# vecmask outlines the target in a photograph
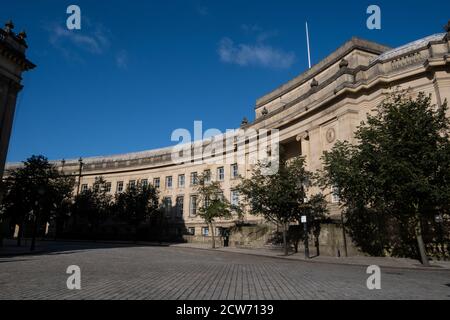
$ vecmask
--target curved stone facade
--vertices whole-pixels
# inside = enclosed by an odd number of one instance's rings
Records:
[[[419,92],[431,94],[434,103],[439,104],[450,98],[450,33],[440,33],[419,40],[407,45],[394,49],[361,39],[353,38],[329,56],[306,72],[258,100],[255,107],[256,116],[253,122],[243,121],[242,129],[279,129],[281,146],[289,157],[301,155],[306,157],[308,170],[315,171],[322,168],[320,159],[324,151],[329,150],[339,139],[354,142],[354,133],[357,127],[390,92],[397,88],[407,89],[408,94],[415,95]],[[161,199],[170,199],[174,209],[168,213],[175,229],[182,226],[195,229],[195,235],[201,235],[205,224],[191,212],[190,207],[195,195],[195,186],[190,183],[192,173],[200,174],[210,169],[213,179],[218,179],[222,174],[218,169],[223,168],[223,177],[222,185],[226,198],[232,198],[233,189],[239,181],[233,174],[236,169],[232,158],[222,163],[197,164],[190,161],[182,163],[174,163],[171,156],[172,148],[164,149],[118,156],[89,158],[83,160],[81,174],[79,160],[54,161],[66,174],[73,174],[80,180],[77,189],[91,187],[96,177],[103,176],[111,185],[111,193],[117,193],[129,183],[146,180],[150,183],[157,183],[159,178]],[[252,165],[249,163],[239,164],[237,170],[240,175],[248,178]],[[339,210],[330,192],[328,196],[333,215],[338,216]],[[246,216],[246,222],[259,222],[258,218]],[[178,185],[179,177],[184,175],[185,186]],[[233,221],[223,221],[219,226],[231,226]],[[203,142],[203,148],[207,148],[211,141]],[[246,160],[251,156],[250,151],[246,153]],[[10,163],[9,168],[17,166]],[[168,184],[171,176],[172,185]]]

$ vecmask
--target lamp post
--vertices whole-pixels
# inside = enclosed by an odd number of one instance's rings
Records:
[[[66,162],[64,158],[61,162],[61,171],[62,175],[64,175],[64,171]]]
[[[304,237],[305,255],[305,259],[310,259],[309,246],[308,226],[308,224],[307,217],[306,215],[301,217],[301,221],[304,227]]]
[[[79,163],[79,174],[78,181],[77,192],[77,196],[79,195],[81,186],[81,181],[83,165],[83,160],[80,156]]]

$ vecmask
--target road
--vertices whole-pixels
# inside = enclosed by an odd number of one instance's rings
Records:
[[[340,299],[450,299],[450,271],[431,271],[386,269],[382,269],[381,290],[368,290],[366,283],[368,276],[364,267],[301,262],[231,253],[172,247],[153,247],[61,244],[58,250],[45,254],[7,258],[0,258],[0,299],[93,299],[208,300],[262,300],[266,299],[283,300]],[[68,290],[66,283],[69,276],[66,272],[70,265],[78,265],[81,270],[81,290]]]

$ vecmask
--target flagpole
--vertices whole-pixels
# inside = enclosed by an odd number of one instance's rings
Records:
[[[306,22],[306,32],[307,42],[308,58],[308,62],[309,68],[310,70],[312,66],[311,65],[311,59],[310,46],[309,31],[308,26],[308,22]]]

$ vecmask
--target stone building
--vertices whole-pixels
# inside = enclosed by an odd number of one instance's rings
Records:
[[[4,28],[0,30],[0,177],[2,177],[4,169],[15,111],[17,96],[22,89],[21,80],[22,73],[35,68],[34,64],[27,60],[25,54],[27,49],[26,38],[26,33],[22,31],[18,35],[13,32],[14,24],[10,21],[6,23]]]
[[[435,34],[394,49],[359,38],[352,38],[334,52],[307,71],[257,100],[255,110],[256,116],[254,122],[243,121],[241,129],[278,129],[280,142],[288,157],[306,156],[308,170],[313,172],[321,168],[322,164],[320,159],[324,151],[330,150],[337,140],[354,141],[354,133],[357,127],[383,100],[390,93],[397,88],[405,89],[413,96],[420,92],[431,94],[434,103],[439,105],[450,98],[450,21],[444,33]],[[103,176],[108,182],[107,188],[113,193],[122,192],[128,184],[151,183],[161,190],[161,200],[165,201],[170,209],[167,213],[170,218],[172,231],[185,236],[186,241],[207,241],[211,231],[196,215],[196,205],[195,176],[209,170],[213,179],[220,180],[226,197],[235,202],[239,198],[233,189],[239,181],[238,174],[248,178],[252,165],[248,162],[236,164],[232,160],[221,163],[199,164],[188,161],[175,164],[172,157],[173,147],[159,150],[116,156],[91,158],[61,162],[54,162],[66,173],[75,175],[78,179],[77,192],[91,187],[98,176]],[[252,216],[246,216],[243,221],[253,226],[246,231],[236,230],[232,237],[231,245],[264,245],[267,235],[260,219]],[[335,226],[331,226],[323,232],[321,241],[332,255],[338,250],[343,251],[343,235]],[[338,222],[340,215],[337,200],[330,189],[328,196],[332,215]],[[218,227],[233,227],[237,221],[221,221]],[[207,147],[212,141],[204,141],[203,148]],[[244,158],[248,159],[252,156],[248,150]]]

